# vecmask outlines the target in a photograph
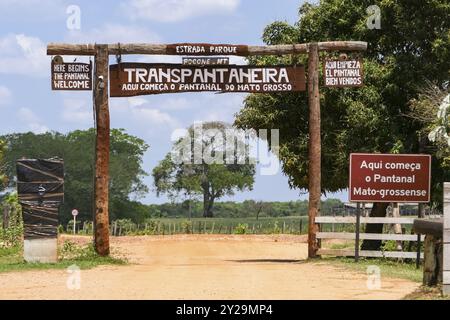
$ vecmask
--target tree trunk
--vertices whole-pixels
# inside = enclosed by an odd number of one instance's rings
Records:
[[[204,210],[203,217],[208,218],[213,217],[213,212],[212,210],[214,202],[214,197],[213,197],[208,194],[206,195],[204,195]]]
[[[205,189],[203,192],[203,217],[207,217],[207,206],[209,198],[209,195],[207,191]]]
[[[212,207],[214,200],[214,199],[210,194],[208,190],[205,190],[203,196],[203,217],[212,217],[213,215],[212,211]]]
[[[386,217],[386,210],[389,204],[390,203],[374,203],[371,211],[369,217]],[[361,247],[361,250],[380,250],[382,242],[381,240],[364,240]],[[383,224],[366,224],[365,229],[365,233],[382,233],[383,229]]]
[[[208,207],[208,216],[206,217],[211,217],[212,219],[213,215],[213,207],[215,198],[211,196],[209,200]]]

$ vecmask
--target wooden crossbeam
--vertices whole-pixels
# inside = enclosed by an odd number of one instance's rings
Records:
[[[398,218],[394,217],[360,217],[360,223],[367,224],[414,224],[415,218],[402,217]],[[330,224],[335,224],[339,223],[344,224],[352,224],[356,223],[356,217],[342,217],[324,216],[316,217],[315,222],[321,224],[329,223]]]
[[[382,240],[405,241],[417,241],[419,235],[411,234],[386,234],[364,233],[360,233],[360,240]],[[317,232],[317,239],[339,239],[354,240],[356,237],[355,233],[345,232]],[[424,240],[425,235],[421,235],[421,239]]]
[[[414,252],[390,251],[383,251],[365,250],[361,250],[358,254],[362,257],[367,257],[390,258],[396,258],[411,259],[415,259],[418,253]],[[336,249],[319,249],[318,252],[319,255],[343,256],[349,257],[353,257],[355,254],[354,250]],[[424,256],[422,252],[419,258],[423,259]]]
[[[107,44],[107,48],[110,55],[123,54],[163,55],[173,55],[174,53],[170,48],[178,44],[158,44],[136,43],[118,43],[114,44]],[[291,45],[243,46],[239,45],[246,48],[245,52],[238,52],[237,54],[229,53],[225,55],[238,55],[242,56],[263,55],[278,55],[287,54],[308,53],[308,44],[293,44]],[[89,56],[95,55],[95,44],[78,44],[56,43],[50,43],[47,47],[47,55],[66,55]],[[327,42],[318,42],[318,51],[365,51],[367,48],[367,42],[359,41],[331,41]],[[227,45],[230,46],[237,46],[237,45]]]

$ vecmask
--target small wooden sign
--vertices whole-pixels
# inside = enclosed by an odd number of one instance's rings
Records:
[[[167,54],[172,55],[183,55],[206,56],[229,55],[235,55],[244,56],[248,55],[248,45],[217,44],[195,43],[179,43],[177,44],[171,44],[167,45]]]
[[[62,61],[61,57],[56,57],[52,60],[51,67],[51,72],[52,90],[92,90],[92,63],[77,63],[79,62],[67,63]]]
[[[324,60],[324,87],[359,87],[363,85],[363,76],[362,61],[357,59],[338,59],[334,60]]]
[[[229,65],[229,58],[227,57],[183,57],[182,60],[182,64],[185,65],[194,65],[198,66],[211,65]]]
[[[238,92],[267,93],[305,91],[305,70],[303,66],[293,66],[289,67],[279,66],[270,67],[242,66],[231,65],[227,66],[189,66],[178,64],[123,63],[110,66],[110,97],[123,97],[152,94],[207,91],[218,92]]]

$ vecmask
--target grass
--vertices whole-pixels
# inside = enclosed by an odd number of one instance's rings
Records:
[[[89,269],[101,265],[122,265],[127,263],[125,259],[111,256],[105,257],[98,256],[91,245],[83,246],[79,246],[74,244],[67,240],[59,249],[59,259],[57,263],[29,263],[24,261],[23,258],[22,248],[18,246],[6,248],[0,248],[0,272],[22,271],[33,270],[60,269],[65,269],[70,266],[75,265],[81,269]]]
[[[421,286],[419,289],[412,293],[404,297],[404,300],[450,300],[450,296],[446,295],[444,296],[441,291],[441,287],[433,287]]]
[[[244,234],[277,234],[281,233],[290,234],[303,234],[307,233],[308,227],[308,218],[305,216],[287,216],[285,217],[261,217],[257,220],[255,217],[245,218],[222,218],[218,217],[210,218],[193,218],[190,220],[186,218],[159,218],[149,219],[144,223],[139,223],[139,230],[137,230],[138,225],[133,223],[128,223],[120,228],[120,235],[149,234],[184,234],[188,233],[199,234],[207,233],[218,234],[229,234],[236,233],[236,228],[239,229],[239,225],[246,225]],[[117,228],[117,233],[119,233],[119,224]]]
[[[380,267],[381,277],[397,278],[404,279],[416,282],[422,282],[423,272],[422,268],[416,269],[415,263],[409,263],[397,261],[391,259],[371,258],[360,258],[359,262],[355,262],[354,258],[334,257],[323,257],[323,258],[313,262],[316,263],[328,263],[340,267],[366,273],[369,266],[375,266]]]

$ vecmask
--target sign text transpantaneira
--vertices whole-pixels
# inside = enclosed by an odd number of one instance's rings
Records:
[[[303,66],[287,67],[278,66],[274,67],[232,66],[189,66],[177,64],[122,63],[110,66],[110,97],[132,96],[149,94],[208,91],[221,92],[288,92],[305,90],[305,71]]]

